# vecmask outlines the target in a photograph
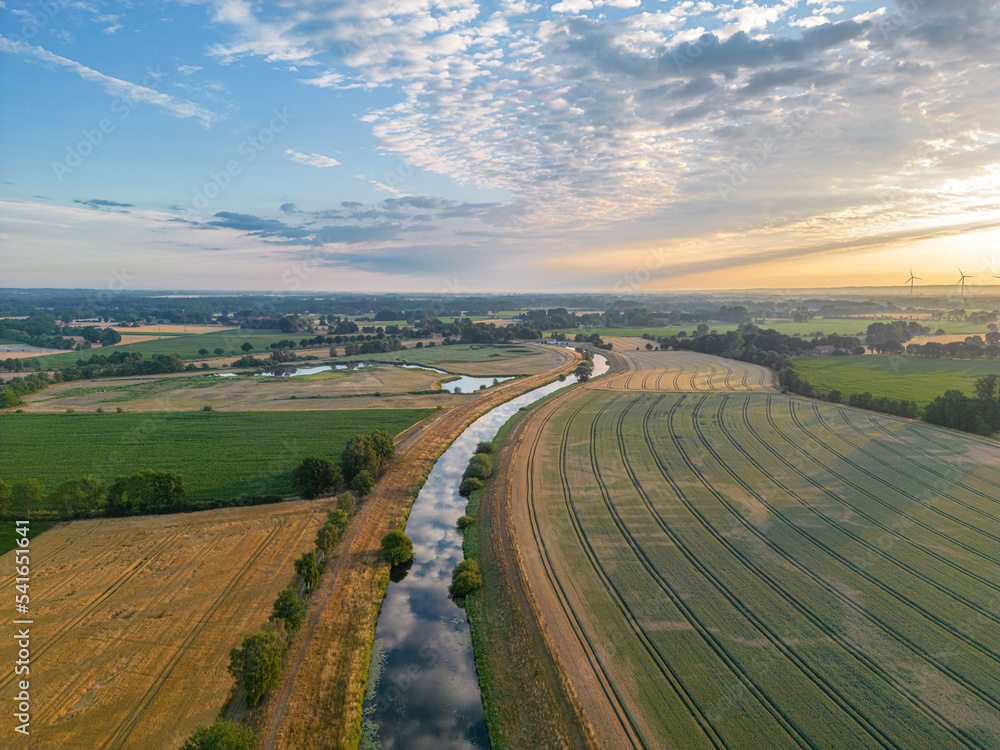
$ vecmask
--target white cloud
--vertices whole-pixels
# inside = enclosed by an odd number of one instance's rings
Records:
[[[121,24],[112,24],[112,25],[102,30],[102,34],[109,35],[115,34],[119,30],[123,27]]]
[[[318,168],[327,168],[337,166],[341,163],[335,159],[314,153],[308,154],[297,152],[292,149],[286,149],[285,154],[292,160],[298,163]]]
[[[202,70],[202,66],[192,65],[181,65],[177,67],[177,72],[183,75],[189,75],[195,72]]]
[[[52,53],[40,47],[13,40],[0,36],[0,52],[32,57],[41,61],[63,67],[75,73],[85,80],[100,84],[107,93],[132,101],[149,103],[160,108],[174,116],[180,118],[197,117],[207,127],[223,117],[189,101],[177,99],[148,87],[105,75],[70,59]]]

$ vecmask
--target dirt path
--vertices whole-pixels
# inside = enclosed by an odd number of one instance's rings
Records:
[[[500,403],[552,380],[557,374],[574,370],[578,355],[569,350],[559,350],[565,353],[564,364],[548,373],[516,380],[494,387],[485,397],[438,414],[398,436],[395,455],[386,474],[380,479],[370,499],[361,506],[310,603],[305,624],[292,643],[281,689],[255,710],[251,723],[264,738],[265,750],[347,747],[360,733],[361,708],[375,624],[388,573],[380,554],[380,537],[396,526],[434,462],[468,424]]]

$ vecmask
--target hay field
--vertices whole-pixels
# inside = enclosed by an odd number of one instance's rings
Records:
[[[186,373],[142,379],[104,379],[58,384],[27,398],[26,412],[64,412],[68,408],[84,411],[93,411],[100,407],[107,411],[121,407],[130,412],[166,412],[195,411],[207,406],[220,411],[259,411],[313,409],[354,409],[349,403],[350,398],[378,393],[382,396],[403,395],[435,390],[435,384],[445,376],[432,372],[391,367],[350,371],[335,371],[289,378],[266,377],[236,378]],[[440,396],[424,395],[421,406],[432,409],[442,402]]]
[[[12,732],[5,735],[3,747],[73,750],[118,749],[175,750],[198,723],[211,723],[225,703],[233,683],[226,670],[229,649],[266,622],[274,597],[293,580],[292,561],[311,546],[329,503],[314,501],[144,518],[80,521],[55,527],[32,541],[32,637],[31,690],[34,708],[30,741]],[[15,693],[12,666],[16,658],[14,641],[6,638],[0,645],[0,698],[6,706]],[[0,597],[13,600],[13,579],[6,576],[0,586]],[[13,552],[2,557],[5,570],[13,566]]]
[[[612,352],[619,355],[622,365],[619,370],[595,383],[597,387],[619,390],[665,391],[774,391],[774,374],[770,369],[749,363],[688,351],[648,351],[644,348],[649,342],[640,338],[613,338],[608,340],[613,346]]]
[[[995,748],[1000,745],[1000,649],[996,640],[1000,600],[1000,446],[963,435],[881,415],[775,394],[671,394],[615,393],[594,388],[548,403],[531,418],[534,429],[525,434],[514,503],[516,538],[549,632],[603,747]]]

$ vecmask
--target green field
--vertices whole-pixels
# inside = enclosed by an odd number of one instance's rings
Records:
[[[795,360],[796,368],[809,383],[824,392],[835,389],[841,391],[845,401],[852,394],[868,391],[874,395],[915,401],[921,405],[925,405],[949,389],[958,389],[969,395],[973,394],[975,379],[990,374],[1000,374],[1000,361],[937,360],[908,356],[864,355],[856,357],[800,357]]]
[[[339,461],[345,443],[356,433],[383,429],[394,435],[427,416],[432,410],[400,410],[269,412],[50,414],[0,414],[0,478],[12,483],[36,477],[49,489],[69,478],[90,475],[107,480],[143,469],[171,470],[182,474],[186,500],[197,501],[232,498],[244,494],[284,494],[292,492],[288,473],[306,456],[320,456]]]
[[[545,570],[536,584],[564,604],[546,613],[574,630],[563,647],[588,654],[582,661],[594,674],[592,694],[618,716],[594,729],[620,734],[616,747],[745,748],[978,748],[1000,748],[1000,648],[998,642],[1000,587],[1000,446],[952,432],[856,410],[781,395],[627,394],[585,390],[552,413],[531,453],[527,512],[532,519],[528,554]]]
[[[223,348],[227,353],[234,352],[234,359],[245,354],[240,348],[247,341],[254,346],[251,354],[257,354],[267,350],[270,344],[285,339],[290,339],[298,342],[302,337],[312,338],[311,334],[285,334],[271,330],[254,330],[233,328],[227,330],[202,334],[174,336],[138,343],[99,348],[78,352],[74,351],[51,355],[40,356],[37,358],[44,368],[74,365],[81,358],[85,360],[96,354],[108,355],[116,351],[133,352],[141,352],[147,359],[154,354],[177,354],[184,359],[200,359],[199,349],[207,349],[212,357],[215,348]]]

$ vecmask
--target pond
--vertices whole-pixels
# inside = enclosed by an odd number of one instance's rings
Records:
[[[464,612],[448,596],[452,569],[463,559],[462,536],[455,526],[468,502],[457,494],[462,475],[479,441],[492,439],[500,427],[519,409],[576,382],[575,376],[529,392],[498,406],[470,425],[439,458],[414,502],[405,530],[414,543],[414,560],[407,570],[394,569],[377,625],[365,709],[365,739],[361,748],[467,750],[489,746],[468,624]],[[604,356],[595,356],[594,377],[608,372],[608,363]]]
[[[270,371],[257,372],[253,374],[268,377],[296,377],[336,370],[344,370],[367,366],[388,366],[429,371],[447,376],[451,374],[439,369],[427,366],[378,362],[359,362],[348,364],[339,364],[308,367],[286,366],[278,365]],[[442,389],[454,393],[472,393],[504,381],[512,379],[512,376],[488,377],[478,377],[462,375],[441,384]],[[236,377],[239,373],[212,373],[217,377]]]

